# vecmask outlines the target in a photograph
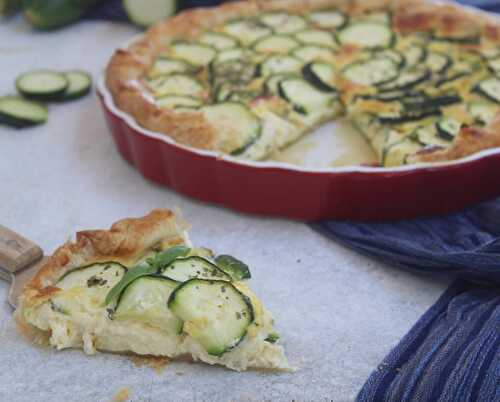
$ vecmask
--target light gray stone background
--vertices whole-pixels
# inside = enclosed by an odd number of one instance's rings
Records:
[[[106,354],[89,357],[77,350],[57,352],[34,347],[20,338],[11,319],[12,311],[6,300],[7,284],[0,282],[0,401],[109,401],[121,387],[129,387],[132,401],[352,401],[369,374],[446,287],[449,282],[402,272],[360,256],[330,241],[300,222],[244,215],[216,206],[203,204],[148,182],[119,156],[108,133],[96,96],[92,95],[76,102],[51,105],[48,125],[18,131],[0,126],[0,222],[38,243],[49,253],[77,230],[106,227],[119,218],[142,215],[156,207],[180,207],[186,219],[192,223],[191,236],[195,243],[238,256],[252,266],[251,286],[273,313],[290,361],[300,369],[293,374],[279,374],[255,372],[238,373],[201,364],[171,363],[161,375],[147,367],[136,368],[128,357]],[[101,22],[87,22],[53,33],[35,33],[20,19],[0,23],[0,94],[13,93],[15,76],[26,70],[41,68],[64,69],[83,68],[98,77],[113,49],[137,31],[131,26]]]

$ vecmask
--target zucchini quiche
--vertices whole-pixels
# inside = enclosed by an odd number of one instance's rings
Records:
[[[243,1],[209,9],[200,9],[184,12],[151,28],[145,35],[125,48],[117,50],[107,67],[106,84],[118,108],[130,114],[142,127],[166,134],[181,144],[228,154],[244,159],[261,160],[305,135],[324,122],[343,117],[349,120],[375,151],[381,166],[395,166],[406,164],[457,159],[484,149],[500,146],[500,128],[496,118],[500,109],[500,24],[491,16],[466,9],[452,3],[423,0],[276,0],[272,1]]]
[[[188,357],[211,364],[219,364],[238,371],[251,368],[258,369],[289,370],[289,366],[273,324],[273,318],[243,280],[250,278],[248,266],[230,255],[220,255],[215,258],[209,250],[191,246],[185,230],[185,225],[171,210],[155,210],[143,218],[122,220],[114,224],[110,230],[85,231],[77,233],[76,242],[69,242],[56,250],[25,289],[15,314],[19,329],[33,341],[47,343],[58,349],[81,348],[88,354],[94,354],[97,350],[182,358]]]

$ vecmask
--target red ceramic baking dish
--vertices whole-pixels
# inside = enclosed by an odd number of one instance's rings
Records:
[[[322,168],[309,168],[281,162],[256,162],[239,160],[229,156],[179,145],[164,134],[152,132],[139,126],[132,117],[117,109],[102,79],[98,86],[98,93],[108,125],[120,154],[140,171],[147,179],[199,200],[218,204],[247,213],[279,216],[310,221],[326,219],[357,220],[388,220],[446,213],[459,210],[475,203],[500,195],[500,148],[490,149],[457,161],[443,163],[389,168],[358,166]]]

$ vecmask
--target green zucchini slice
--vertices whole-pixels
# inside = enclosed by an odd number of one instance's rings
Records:
[[[38,102],[27,100],[18,96],[5,96],[0,98],[0,123],[8,125],[17,128],[26,127],[45,123],[48,118],[48,111],[46,106]]]
[[[213,64],[217,64],[231,60],[238,60],[242,59],[244,60],[251,59],[254,53],[248,49],[236,48],[232,48],[230,49],[226,49],[219,52],[213,60]]]
[[[323,61],[329,61],[333,59],[334,53],[330,48],[322,46],[314,45],[309,45],[307,46],[302,46],[296,49],[292,53],[292,55],[306,62],[318,61],[322,60]]]
[[[456,120],[452,118],[446,118],[446,117],[439,120],[436,124],[437,133],[440,138],[447,141],[452,141],[460,131],[462,124]]]
[[[426,66],[430,69],[432,73],[437,74],[442,74],[453,64],[451,59],[448,55],[438,52],[432,51],[428,53],[425,62]]]
[[[336,92],[337,90],[333,84],[335,75],[335,71],[332,65],[328,63],[322,62],[314,62],[306,64],[303,68],[302,71],[304,78],[317,88],[322,91],[327,92]]]
[[[330,33],[322,30],[318,30],[308,29],[295,33],[294,37],[300,42],[307,45],[314,45],[323,46],[331,48],[335,48],[337,45],[333,35]]]
[[[342,45],[352,45],[363,48],[368,48],[372,49],[377,48],[387,48],[393,46],[395,39],[395,35],[387,25],[382,23],[369,21],[362,21],[349,24],[337,34],[337,41]]]
[[[401,112],[387,113],[381,113],[377,115],[377,118],[381,124],[393,125],[406,123],[410,122],[414,122],[426,119],[430,117],[441,116],[442,114],[441,110],[436,108],[437,109],[428,108],[430,109],[416,110],[406,110]]]
[[[216,104],[204,106],[200,109],[203,113],[208,122],[212,124],[221,134],[222,138],[229,138],[235,135],[233,133],[238,133],[239,146],[230,151],[232,155],[238,155],[243,152],[247,147],[255,142],[261,136],[261,121],[248,107],[241,103],[235,102],[225,102]]]
[[[266,80],[264,85],[266,93],[274,95],[279,95],[279,84],[282,80],[292,78],[300,78],[299,76],[295,74],[286,73],[282,73],[280,74],[274,74],[272,75]]]
[[[264,25],[260,22],[256,20],[246,19],[241,20],[235,20],[227,23],[223,28],[226,33],[238,39],[240,43],[244,45],[248,45],[254,42],[260,38],[267,36],[272,34],[272,30],[268,27]]]
[[[259,21],[266,26],[270,27],[275,32],[284,34],[293,33],[306,28],[307,24],[305,20],[300,16],[283,12],[272,12],[264,14],[259,17]]]
[[[412,67],[417,65],[425,60],[427,53],[427,49],[422,46],[413,44],[405,48],[403,52],[405,59],[405,65],[408,67]]]
[[[55,100],[61,98],[65,92],[69,84],[67,79],[64,74],[49,70],[35,70],[20,75],[16,80],[16,87],[19,93],[26,97],[44,101]]]
[[[354,62],[343,69],[342,74],[348,79],[356,84],[368,86],[369,85],[380,85],[391,81],[397,78],[399,74],[398,66],[394,62],[394,61],[388,58],[376,58],[363,61]]]
[[[315,26],[325,29],[330,29],[334,30],[343,27],[347,21],[346,15],[336,10],[323,10],[319,11],[312,12],[307,15],[307,19]]]
[[[158,328],[172,334],[179,334],[182,330],[183,322],[170,311],[167,304],[170,296],[179,283],[164,277],[152,276],[144,276],[135,280],[127,286],[119,298],[117,305],[112,315],[113,320],[121,321],[126,320],[143,323],[150,326]]]
[[[229,60],[218,63],[213,63],[210,70],[213,80],[221,79],[225,82],[229,82],[233,84],[239,84],[244,85],[250,82],[257,74],[257,66],[250,62],[241,59],[239,60]]]
[[[500,110],[498,107],[493,104],[488,102],[476,101],[477,102],[472,102],[468,104],[468,110],[471,116],[474,118],[475,122],[483,126],[489,124]]]
[[[161,275],[177,282],[184,282],[193,278],[197,278],[215,280],[224,280],[229,281],[233,279],[216,265],[204,258],[195,256],[184,258],[180,258],[175,260],[161,271]]]
[[[374,52],[375,57],[380,58],[388,58],[392,60],[398,67],[398,68],[402,68],[405,64],[406,60],[403,54],[393,49],[382,49],[384,50]]]
[[[177,11],[178,5],[178,0],[150,0],[146,2],[142,0],[123,0],[123,7],[130,20],[135,24],[142,27],[147,27],[157,22],[165,19],[173,15]]]
[[[146,81],[147,86],[148,86],[157,98],[167,95],[191,96],[197,98],[204,97],[205,89],[201,83],[189,75],[179,74],[172,74],[165,76],[161,76]]]
[[[245,335],[249,326],[254,320],[253,308],[249,299],[229,282],[197,279],[191,279],[177,287],[169,297],[168,307],[172,313],[184,322],[183,331],[201,344],[208,354],[215,356],[220,356],[237,346]]]
[[[102,288],[109,289],[119,282],[126,271],[126,268],[120,264],[115,262],[104,262],[81,267],[71,270],[64,275],[57,281],[56,286],[61,289],[65,290],[78,287],[95,288]]]
[[[75,70],[71,71],[63,72],[68,82],[66,89],[61,98],[61,100],[72,100],[77,99],[86,95],[89,93],[92,85],[92,79],[89,73],[79,70]]]
[[[251,278],[251,274],[249,268],[246,264],[232,256],[228,255],[220,255],[216,257],[215,262],[218,267],[226,273],[231,276],[232,279],[238,281]]]
[[[431,75],[430,71],[427,68],[417,67],[404,71],[399,74],[397,78],[393,80],[386,84],[382,84],[379,88],[380,91],[384,91],[405,90],[413,87],[426,81],[430,79]]]
[[[418,142],[424,146],[435,146],[446,147],[450,145],[450,139],[444,139],[436,130],[433,126],[425,126],[423,127],[418,127],[411,135],[416,138]]]
[[[272,35],[262,38],[255,42],[254,46],[254,50],[260,53],[277,53],[284,54],[288,53],[295,48],[299,46],[299,44],[293,37],[285,35]]]
[[[213,47],[202,44],[189,43],[185,42],[177,42],[170,46],[171,55],[175,58],[184,60],[189,63],[193,65],[200,66],[205,66],[209,64],[214,58],[216,54],[216,51]]]
[[[305,80],[298,78],[290,78],[280,81],[278,85],[280,96],[292,104],[297,112],[307,115],[329,108],[338,98],[336,94],[321,92]]]
[[[500,79],[495,77],[490,77],[478,83],[475,89],[479,94],[488,99],[496,103],[500,103]]]
[[[168,75],[176,73],[184,73],[188,74],[192,73],[196,71],[196,67],[183,60],[179,60],[170,58],[163,56],[159,56],[154,62],[148,74],[148,78],[154,78],[161,75]]]
[[[158,98],[156,98],[156,104],[161,107],[169,109],[184,108],[197,108],[202,106],[202,102],[198,99],[190,96],[170,95],[166,95]]]
[[[488,60],[488,66],[491,71],[496,75],[500,75],[500,55],[493,58],[489,59]]]
[[[218,50],[223,50],[236,47],[238,45],[238,41],[234,38],[228,35],[223,34],[214,32],[204,32],[199,39],[199,43],[210,46]]]
[[[282,73],[295,73],[299,72],[303,64],[303,62],[295,57],[286,55],[271,55],[262,62],[260,66],[260,75],[265,77],[269,76],[273,74]]]

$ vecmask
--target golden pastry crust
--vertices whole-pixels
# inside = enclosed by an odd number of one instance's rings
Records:
[[[162,249],[178,244],[185,244],[185,224],[171,211],[167,209],[156,209],[144,217],[123,219],[113,224],[109,230],[90,230],[77,232],[75,242],[67,242],[56,250],[46,261],[32,280],[27,284],[22,294],[18,311],[41,304],[55,295],[59,290],[55,285],[59,278],[72,269],[97,262],[114,261],[130,266],[150,250],[158,247]],[[22,313],[17,315],[22,318]]]
[[[301,14],[315,10],[333,7],[352,15],[368,11],[389,9],[393,10],[395,29],[401,33],[430,30],[438,34],[457,36],[466,35],[474,30],[490,45],[500,44],[500,23],[496,17],[446,1],[418,0],[278,0],[265,1],[250,0],[233,3],[228,3],[214,8],[196,9],[185,11],[150,28],[143,37],[125,49],[120,49],[116,51],[106,69],[106,84],[118,108],[129,114],[142,126],[150,130],[166,134],[179,143],[197,148],[227,153],[234,149],[239,140],[239,132],[231,132],[222,140],[219,135],[220,131],[206,120],[201,112],[175,112],[156,105],[140,81],[152,65],[155,56],[173,40],[194,38],[205,30],[233,19],[256,15],[262,12],[277,10],[286,10]],[[455,142],[448,149],[432,148],[423,150],[409,157],[408,161],[413,163],[456,159],[499,144],[499,134],[490,127],[485,129],[478,128],[461,130]],[[471,48],[479,46],[471,44]]]

